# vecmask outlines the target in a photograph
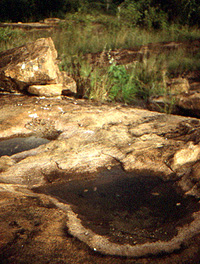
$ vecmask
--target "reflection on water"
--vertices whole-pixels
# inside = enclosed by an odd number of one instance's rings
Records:
[[[132,245],[148,242],[153,242],[158,240],[167,241],[177,234],[177,226],[181,226],[192,221],[192,213],[200,209],[197,199],[191,198],[185,198],[179,193],[175,189],[172,182],[165,182],[158,177],[146,176],[135,176],[131,173],[124,172],[119,166],[109,171],[108,169],[101,172],[95,180],[79,180],[42,187],[35,189],[35,191],[49,194],[63,201],[71,204],[74,212],[78,214],[78,218],[82,219],[82,224],[86,227],[91,229],[95,233],[109,237],[110,241],[117,243],[128,243]]]
[[[0,141],[0,156],[6,155],[10,156],[17,153],[35,148],[43,144],[45,144],[49,142],[49,140],[42,138],[31,136],[32,137],[27,137],[23,138],[23,137],[14,138],[6,140]]]

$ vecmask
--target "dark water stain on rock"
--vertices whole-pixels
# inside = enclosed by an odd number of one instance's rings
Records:
[[[19,137],[0,141],[0,156],[4,156],[5,155],[10,156],[17,153],[28,150],[33,149],[43,144],[45,144],[49,142],[49,140],[48,139],[32,136],[28,137]]]
[[[159,241],[168,241],[178,234],[177,228],[181,227],[193,221],[193,212],[200,210],[200,206],[197,199],[190,197],[184,197],[181,191],[176,190],[173,182],[164,182],[160,177],[144,176],[136,176],[131,173],[124,172],[120,167],[116,167],[111,170],[105,170],[100,173],[96,179],[90,180],[79,180],[37,188],[35,191],[45,193],[57,198],[64,203],[71,204],[73,210],[81,221],[83,226],[97,234],[109,238],[110,242],[121,244],[127,244],[134,245],[154,242]]]

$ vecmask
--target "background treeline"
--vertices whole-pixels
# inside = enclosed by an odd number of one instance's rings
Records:
[[[78,12],[89,13],[101,12],[113,15],[117,15],[119,18],[128,20],[131,24],[145,26],[161,27],[167,23],[175,23],[193,25],[200,25],[200,5],[199,0],[134,0],[136,1],[128,0],[101,0],[97,1],[83,0],[0,0],[0,22],[10,21],[15,22],[20,22],[37,21],[49,17],[57,17],[64,18],[66,13]]]
[[[60,17],[62,18],[66,13],[71,12],[76,12],[80,11],[85,12],[93,12],[98,11],[105,12],[107,11],[115,13],[116,11],[116,7],[123,1],[117,0],[103,0],[99,1],[79,0],[0,0],[0,21],[11,21],[16,22],[20,21],[24,22],[31,21],[38,21],[39,19],[43,19],[52,16]]]

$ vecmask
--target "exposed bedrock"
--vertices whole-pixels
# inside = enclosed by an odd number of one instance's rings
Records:
[[[122,259],[109,256],[103,257],[92,252],[87,247],[66,234],[66,229],[71,234],[85,243],[95,251],[109,255],[141,257],[140,262],[151,261],[150,263],[181,263],[182,258],[186,263],[197,263],[199,248],[198,244],[200,227],[199,217],[200,179],[200,123],[198,119],[164,114],[115,104],[111,105],[90,103],[83,100],[52,99],[14,95],[3,95],[0,99],[0,143],[11,138],[43,138],[48,140],[30,149],[0,157],[0,186],[1,208],[0,212],[2,240],[0,244],[1,251],[0,258],[6,259],[8,263],[18,263],[28,258],[30,263],[45,263],[45,258],[63,263],[121,263]],[[140,190],[147,188],[145,192],[155,198],[156,203],[160,206],[162,196],[167,199],[165,183],[172,184],[174,189],[181,198],[175,198],[175,204],[171,208],[178,208],[185,203],[184,211],[192,208],[187,216],[182,213],[182,220],[175,221],[169,212],[167,221],[178,225],[169,237],[157,236],[150,238],[142,238],[137,235],[135,245],[130,237],[117,244],[106,235],[96,232],[89,226],[84,226],[83,220],[71,202],[49,192],[46,187],[53,186],[73,186],[73,182],[78,184],[82,182],[98,184],[92,187],[99,200],[97,193],[102,197],[98,191],[105,182],[101,183],[99,179],[115,182],[120,177],[131,180],[135,178],[142,179],[139,194],[145,196]],[[151,211],[153,207],[147,202],[145,206],[139,204],[135,211],[127,210],[124,216],[119,215],[114,211],[112,221],[116,235],[122,234],[133,221],[135,215],[145,215],[149,219],[156,221]],[[89,208],[91,199],[87,198],[89,187],[84,186],[78,194],[79,198],[86,199]],[[122,218],[129,219],[125,228],[121,222]],[[122,263],[135,263],[133,258]],[[151,226],[145,222],[149,233]],[[148,180],[153,184],[152,190],[149,186]],[[121,193],[116,193],[116,200],[120,197]],[[162,226],[151,231],[156,233]],[[78,251],[77,255],[72,255],[73,250]],[[147,255],[157,255],[157,258],[152,258]],[[159,256],[163,252],[171,254]],[[183,199],[192,199],[191,203]],[[110,192],[107,184],[107,190],[106,194]],[[41,244],[45,253],[41,252]],[[17,262],[12,262],[14,257]],[[175,255],[174,250],[178,250]]]

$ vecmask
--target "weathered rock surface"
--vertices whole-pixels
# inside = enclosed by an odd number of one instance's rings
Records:
[[[190,92],[174,95],[170,95],[155,97],[150,99],[148,106],[149,109],[154,111],[174,113],[187,116],[195,117],[199,118],[200,116],[200,95],[199,91],[188,91]]]
[[[26,23],[19,22],[17,23],[0,23],[0,27],[9,27],[14,29],[29,30],[51,30],[58,26],[59,21],[55,19],[45,19],[45,21],[38,22]]]
[[[0,242],[0,257],[1,263],[9,263],[15,264],[24,262],[32,264],[37,263],[61,263],[65,264],[70,263],[87,264],[91,263],[108,264],[112,263],[119,264],[125,263],[127,264],[140,262],[144,264],[149,263],[158,264],[183,263],[183,262],[191,264],[198,263],[199,249],[200,238],[196,236],[188,241],[190,246],[183,248],[180,252],[156,257],[147,257],[138,259],[132,258],[123,258],[108,256],[103,256],[92,251],[81,242],[71,236],[68,235],[65,223],[67,218],[65,211],[57,208],[53,202],[44,195],[37,195],[30,192],[25,188],[9,184],[0,184],[0,191],[1,200],[0,209],[0,217],[1,221],[0,230],[1,237]]]
[[[200,117],[200,94],[198,90],[196,91],[191,91],[190,93],[184,94],[180,96],[178,96],[177,101],[177,106],[181,109],[189,116],[193,116]]]
[[[72,78],[66,76],[60,72],[56,60],[57,56],[57,52],[55,48],[54,44],[51,38],[43,38],[31,43],[26,44],[26,45],[9,50],[0,53],[0,86],[1,90],[11,92],[25,92],[29,86],[36,85],[51,85],[50,91],[48,95],[49,87],[43,89],[37,89],[40,91],[36,93],[36,87],[34,90],[30,87],[29,92],[34,94],[46,96],[52,96],[55,89],[55,95],[63,93],[61,87],[67,89],[72,90],[73,93],[76,93],[76,86],[67,86],[67,82]],[[60,87],[58,93],[58,86]]]
[[[173,181],[177,187],[182,189],[186,196],[191,195],[200,198],[200,165],[200,123],[198,119],[170,115],[118,105],[97,105],[82,100],[52,99],[23,96],[3,95],[0,99],[0,140],[21,136],[37,136],[55,139],[46,144],[8,157],[4,156],[0,157],[0,208],[0,232],[1,236],[0,249],[0,259],[7,263],[18,263],[24,261],[30,263],[58,263],[135,263],[135,259],[122,259],[109,256],[102,256],[91,252],[89,248],[66,233],[66,218],[70,227],[76,216],[61,203],[52,199],[47,195],[32,193],[31,188],[49,184],[62,183],[70,180],[81,179],[94,179],[102,169],[111,170],[113,166],[120,165],[126,171],[132,172],[136,175],[151,176],[157,176],[165,180]],[[172,254],[152,258],[150,257],[141,258],[140,263],[147,263],[198,263],[199,259],[200,224],[198,224],[198,211],[194,223],[190,227],[188,235],[182,242],[185,247],[175,254],[168,244],[164,243],[162,247],[162,253],[167,245],[166,251]],[[72,234],[78,232],[80,235],[80,227],[75,225]],[[155,249],[152,253],[161,251]],[[179,242],[177,248],[181,247]],[[88,245],[92,247],[92,242]]]
[[[176,78],[169,81],[167,89],[168,89],[168,94],[164,96],[154,97],[150,99],[149,104],[149,110],[160,111],[173,113],[200,118],[200,94],[199,92],[200,82],[190,83],[189,82],[186,78]]]
[[[46,85],[32,85],[27,88],[29,89],[27,89],[30,94],[41,96],[45,96],[49,97],[54,96],[60,96],[62,93],[63,85],[61,84],[50,84]]]
[[[169,93],[174,94],[187,93],[189,91],[190,87],[188,80],[185,78],[179,77],[181,78],[174,78],[170,79],[170,81],[168,83],[168,87]]]

